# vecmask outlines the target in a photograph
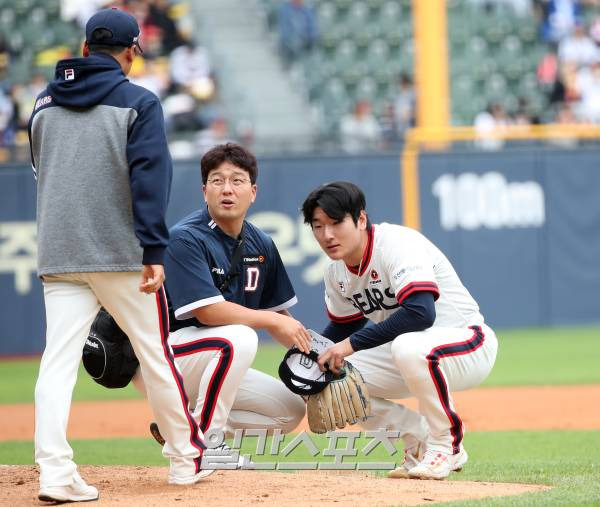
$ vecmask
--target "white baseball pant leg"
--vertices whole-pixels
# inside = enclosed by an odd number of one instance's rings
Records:
[[[288,433],[292,431],[300,424],[306,413],[306,404],[301,397],[293,393],[278,379],[258,370],[249,369],[244,376],[232,407],[226,428],[228,436],[231,436],[236,429],[265,429],[270,431],[279,429],[283,433]]]
[[[228,325],[205,328],[187,327],[174,332],[170,339],[177,362],[183,374],[186,388],[190,395],[192,412],[201,429],[206,432],[210,429],[223,431],[242,379],[255,358],[258,342],[257,333],[251,328],[244,325]]]
[[[40,469],[40,487],[71,485],[77,467],[73,460],[73,451],[67,440],[67,428],[73,390],[75,383],[85,341],[94,318],[100,307],[96,297],[88,285],[72,275],[59,276],[47,277],[43,284],[47,327],[45,348],[42,357],[35,389],[35,460]]]
[[[305,404],[302,398],[289,391],[282,382],[264,373],[249,368],[255,357],[258,339],[255,330],[243,325],[232,325],[207,328],[184,328],[171,334],[169,340],[175,352],[176,361],[182,372],[187,393],[189,394],[195,418],[204,432],[211,430],[222,430],[230,437],[236,429],[279,429],[284,433],[292,431],[301,421],[305,413]],[[215,400],[216,384],[215,371],[223,370],[231,355],[233,359]],[[145,395],[144,380],[139,370],[132,380],[136,388]],[[231,349],[217,349],[224,343],[231,343]],[[215,350],[209,349],[211,339]],[[212,412],[212,417],[206,417]]]
[[[384,429],[390,431],[397,431],[404,442],[404,448],[409,449],[416,448],[419,442],[426,441],[429,434],[429,428],[426,420],[421,414],[410,409],[399,403],[392,401],[413,396],[393,362],[390,343],[356,352],[346,359],[361,373],[368,389],[371,401],[371,415],[366,421],[359,423],[365,430],[373,430]]]
[[[391,349],[393,360],[406,385],[419,402],[419,411],[426,417],[430,430],[430,435],[427,442],[428,449],[456,454],[460,451],[464,434],[464,424],[455,409],[451,392],[468,389],[479,385],[489,374],[495,361],[497,350],[497,337],[492,329],[485,324],[468,328],[449,328],[433,327],[421,332],[407,333],[396,338],[392,343]]]

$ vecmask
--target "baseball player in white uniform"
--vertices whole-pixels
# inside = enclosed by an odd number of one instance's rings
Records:
[[[463,467],[469,457],[463,446],[464,425],[454,406],[451,392],[471,388],[481,383],[491,371],[496,358],[497,340],[494,331],[485,324],[477,304],[462,283],[445,255],[417,230],[386,223],[371,225],[365,211],[365,196],[357,186],[348,182],[336,182],[319,187],[310,194],[303,204],[304,221],[311,225],[315,238],[331,260],[325,275],[325,300],[330,323],[322,334],[338,343],[320,355],[319,362],[323,369],[326,365],[335,371],[342,367],[345,356],[361,372],[371,395],[372,417],[362,425],[368,429],[382,428],[399,431],[405,443],[405,461],[389,476],[431,479],[442,479]],[[420,414],[390,400],[412,396],[418,398]],[[365,327],[369,320],[373,325]]]

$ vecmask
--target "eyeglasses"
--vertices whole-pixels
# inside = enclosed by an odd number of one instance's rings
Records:
[[[237,177],[232,178],[216,177],[211,178],[206,182],[216,187],[223,187],[227,181],[234,187],[239,187],[251,181],[245,178],[235,176]]]

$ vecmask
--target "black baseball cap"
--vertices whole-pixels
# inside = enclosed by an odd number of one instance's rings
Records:
[[[98,44],[110,46],[116,46],[129,47],[135,44],[142,53],[143,51],[139,44],[140,29],[134,16],[124,11],[114,8],[109,8],[98,11],[87,21],[86,28],[86,40],[88,44]],[[98,38],[93,36],[95,30],[101,28],[107,30],[111,34]]]

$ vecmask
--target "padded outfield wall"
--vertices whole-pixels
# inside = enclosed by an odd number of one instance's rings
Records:
[[[487,321],[497,327],[552,325],[600,322],[600,306],[596,300],[600,289],[600,173],[598,169],[599,149],[547,150],[522,149],[517,151],[426,153],[420,155],[420,202],[422,230],[446,252],[469,289],[478,300]],[[273,235],[287,266],[300,301],[292,313],[308,325],[318,330],[325,324],[321,274],[326,259],[312,238],[310,231],[302,222],[298,208],[307,193],[320,183],[340,179],[352,180],[365,190],[369,213],[373,221],[401,222],[399,156],[291,157],[260,159],[258,200],[249,212],[250,219]],[[0,173],[0,355],[36,354],[42,351],[44,339],[44,312],[41,285],[35,275],[35,183],[30,169],[24,166],[4,166]],[[178,162],[175,167],[172,194],[168,217],[169,225],[203,204],[198,162]]]

